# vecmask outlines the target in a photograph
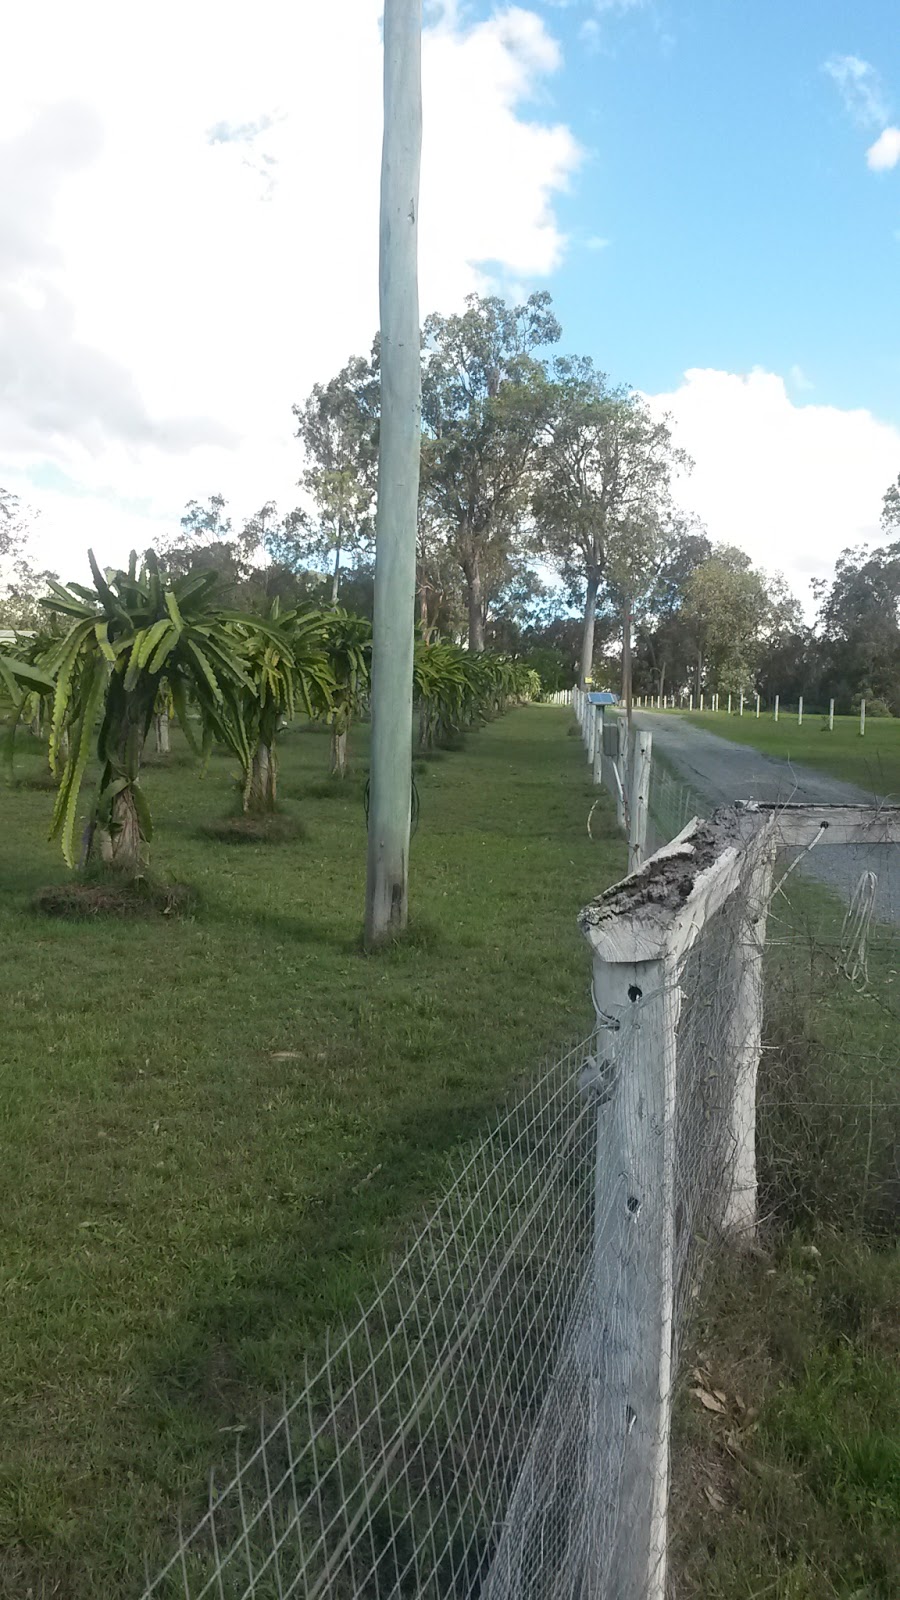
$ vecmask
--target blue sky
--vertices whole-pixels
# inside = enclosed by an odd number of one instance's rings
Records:
[[[560,205],[560,217],[575,239],[608,238],[604,251],[575,248],[553,286],[564,323],[598,359],[642,389],[668,392],[690,366],[746,371],[758,364],[783,374],[799,368],[821,403],[867,408],[900,423],[900,170],[871,172],[864,153],[880,130],[853,117],[825,63],[849,55],[875,66],[889,110],[900,108],[900,16],[890,0],[820,0],[806,4],[772,0],[666,0],[659,5],[595,11],[588,4],[544,9],[565,46],[565,67],[552,87],[553,115],[563,114],[589,154],[572,193]],[[599,34],[586,41],[584,23],[595,18]]]
[[[900,31],[887,0],[521,0],[428,0],[423,44],[424,122],[420,251],[421,311],[454,309],[469,291],[550,289],[564,326],[564,348],[585,353],[667,412],[697,467],[678,493],[718,540],[739,543],[766,569],[783,569],[804,600],[844,546],[878,539],[881,496],[900,468]],[[152,31],[117,0],[37,0],[16,10],[6,44],[10,63],[0,114],[0,480],[35,506],[44,559],[75,577],[89,541],[112,562],[170,530],[187,500],[223,492],[237,520],[273,497],[284,511],[294,504],[300,468],[290,405],[370,342],[377,320],[377,222],[381,79],[380,0],[257,0],[253,7],[223,7],[218,0],[158,0]]]

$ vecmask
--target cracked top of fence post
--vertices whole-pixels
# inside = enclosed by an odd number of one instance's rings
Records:
[[[596,955],[608,962],[629,963],[681,956],[688,950],[708,917],[718,910],[738,884],[747,837],[746,827],[732,806],[716,811],[707,822],[694,818],[673,842],[657,852],[630,876],[611,887],[585,907],[579,915],[579,925]]]

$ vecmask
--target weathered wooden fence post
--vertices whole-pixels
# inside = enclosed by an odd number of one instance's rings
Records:
[[[597,1369],[596,1441],[598,1462],[613,1469],[619,1513],[611,1522],[609,1544],[594,1554],[603,1571],[590,1573],[584,1593],[619,1600],[664,1600],[666,1593],[670,1439],[674,1382],[673,1359],[677,1216],[676,1155],[677,1033],[682,1000],[679,978],[685,956],[706,922],[738,885],[739,851],[727,847],[706,870],[695,866],[696,856],[687,829],[678,842],[656,853],[655,894],[642,896],[640,872],[584,909],[579,922],[593,952],[593,984],[602,1095],[598,1095],[594,1237],[594,1300],[590,1325]],[[660,896],[659,864],[669,858],[674,893]],[[694,874],[685,895],[684,873]]]
[[[602,781],[604,745],[605,715],[605,710],[604,706],[597,706],[596,710],[597,716],[597,725],[594,746],[594,755],[592,771],[592,780],[595,785],[601,785]]]
[[[779,721],[779,709],[780,697],[776,693],[774,703],[774,719],[776,723]]]
[[[834,725],[834,711],[835,703],[834,698],[831,698],[829,705],[829,731],[833,731]]]
[[[640,866],[645,858],[648,820],[652,754],[652,737],[650,733],[635,730],[632,741],[629,783],[628,842],[628,871],[633,872]]]
[[[768,906],[771,896],[776,844],[773,818],[761,824],[756,838],[749,843],[740,907],[740,920],[726,969],[723,1060],[727,1063],[727,1079],[731,1098],[727,1149],[730,1155],[730,1185],[723,1211],[723,1226],[734,1235],[737,1243],[754,1241],[757,1222],[757,1168],[756,1164],[757,1082],[761,1057],[764,998],[763,961]]]
[[[860,735],[864,736],[865,732],[866,702],[864,698],[862,698],[860,704]]]
[[[802,725],[803,717],[803,697],[802,694],[799,698],[798,707],[798,726]]]

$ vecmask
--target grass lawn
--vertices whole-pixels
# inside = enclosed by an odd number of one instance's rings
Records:
[[[299,844],[219,844],[198,831],[232,805],[232,763],[215,756],[203,781],[178,745],[168,768],[152,767],[146,784],[156,823],[154,867],[198,888],[200,906],[189,919],[54,921],[29,909],[35,890],[66,877],[57,849],[45,842],[53,796],[24,784],[0,791],[0,947],[3,1315],[0,1324],[0,1596],[81,1600],[140,1588],[142,1552],[169,1553],[179,1503],[192,1513],[210,1465],[230,1463],[237,1429],[255,1426],[260,1401],[300,1379],[303,1358],[367,1288],[372,1270],[441,1184],[449,1151],[480,1126],[510,1085],[590,1027],[589,959],[574,922],[578,908],[621,872],[624,852],[607,807],[585,832],[592,791],[580,741],[569,736],[565,709],[518,710],[417,770],[421,817],[412,852],[412,937],[377,958],[360,954],[365,842],[362,767],[342,786],[326,778],[328,735],[305,727],[285,738],[280,771],[285,808],[306,824]],[[18,761],[20,779],[40,771],[37,749]],[[364,731],[355,736],[355,761],[365,763]]]
[[[802,725],[798,725],[796,712],[782,714],[776,724],[771,713],[756,718],[752,713],[740,716],[723,712],[683,713],[689,722],[734,742],[751,746],[769,755],[806,765],[857,785],[865,791],[900,802],[900,718],[872,718],[867,720],[865,735],[860,737],[858,717],[835,717],[834,730],[829,732],[827,716],[805,713]]]

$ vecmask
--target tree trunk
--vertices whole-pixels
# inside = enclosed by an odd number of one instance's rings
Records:
[[[332,728],[330,762],[329,770],[331,774],[344,778],[346,774],[347,730],[340,731],[333,724]]]
[[[623,698],[625,703],[626,719],[630,727],[632,716],[632,653],[631,644],[632,618],[630,604],[624,609],[623,620],[622,686]]]
[[[703,664],[703,655],[702,650],[698,650],[696,674],[696,695],[695,697],[697,706],[699,709],[700,699],[702,688]]]
[[[468,640],[470,652],[481,653],[485,646],[485,628],[482,579],[479,565],[477,560],[470,563],[464,569],[467,587],[468,613]]]
[[[142,838],[138,814],[131,785],[114,797],[111,806],[110,829],[97,828],[91,839],[88,859],[98,851],[104,864],[114,868],[129,877],[137,877],[143,865]]]
[[[154,717],[155,746],[157,754],[169,755],[170,751],[169,726],[169,717],[167,712],[161,712]]]
[[[663,698],[666,672],[666,664],[664,659],[659,669],[658,682],[658,697],[661,702]]]
[[[584,689],[588,678],[592,676],[596,604],[599,582],[595,576],[588,579],[584,618],[579,687]]]
[[[331,599],[332,605],[336,605],[339,597],[339,575],[340,561],[342,550],[339,533],[339,540],[336,550],[334,567],[332,576]]]
[[[379,261],[379,298],[381,341],[381,421],[379,439],[371,696],[372,718],[365,931],[366,947],[380,946],[406,929],[408,917],[408,867],[412,792],[411,773],[416,551],[421,434],[421,376],[417,257],[422,106],[421,85],[421,0],[386,0],[384,7],[384,103]]]
[[[276,799],[276,765],[274,751],[269,745],[260,743],[253,757],[249,780],[244,795],[243,810],[246,815],[265,815],[274,811]]]

